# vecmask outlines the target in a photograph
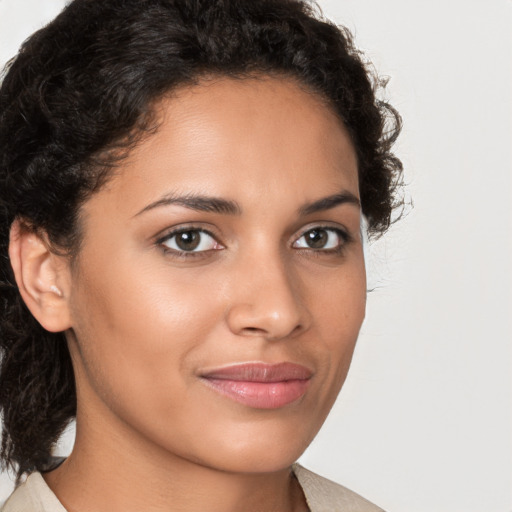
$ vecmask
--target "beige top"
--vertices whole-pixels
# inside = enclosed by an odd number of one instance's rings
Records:
[[[294,463],[293,470],[302,488],[311,512],[384,512],[382,510],[355,493]],[[36,472],[30,475],[25,482],[18,487],[0,510],[0,512],[66,512],[64,507],[47,485],[40,473]]]

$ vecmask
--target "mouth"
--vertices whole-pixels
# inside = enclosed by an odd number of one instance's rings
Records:
[[[220,394],[246,406],[259,409],[277,409],[298,401],[306,392],[313,372],[304,366],[286,362],[277,364],[257,363],[242,363],[206,371],[200,375],[201,380],[212,389]]]

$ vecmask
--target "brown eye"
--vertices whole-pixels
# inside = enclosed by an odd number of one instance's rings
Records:
[[[195,231],[186,231],[175,235],[176,240],[176,244],[179,249],[186,251],[190,251],[195,250],[199,246],[201,239],[199,232]]]
[[[319,249],[323,248],[326,244],[329,237],[327,232],[323,229],[315,229],[307,232],[304,236],[307,245],[311,248],[315,249]]]
[[[221,247],[212,235],[200,229],[188,229],[186,230],[178,231],[170,234],[163,239],[159,241],[160,244],[171,250],[178,252],[201,252],[221,248]]]
[[[317,250],[330,250],[342,247],[347,240],[347,236],[341,229],[322,227],[317,227],[304,232],[301,237],[294,242],[293,247],[298,248],[303,248]]]

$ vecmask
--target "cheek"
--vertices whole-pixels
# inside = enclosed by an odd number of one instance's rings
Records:
[[[325,331],[327,336],[336,344],[335,339],[351,342],[356,338],[365,315],[366,301],[366,280],[364,263],[362,252],[358,250],[344,266],[340,267],[336,273],[321,280],[315,287],[316,291],[311,296],[311,305],[317,326]],[[311,282],[309,286],[312,290],[315,283]]]
[[[214,294],[207,295],[207,288],[203,280],[186,278],[184,273],[171,273],[168,268],[144,268],[139,262],[118,257],[115,265],[88,265],[88,276],[82,276],[80,286],[73,302],[74,329],[80,347],[81,363],[94,390],[109,406],[114,407],[113,400],[118,401],[119,407],[126,396],[128,401],[143,399],[148,403],[158,398],[159,393],[167,394],[169,390],[177,387],[190,355],[201,343],[219,315]]]
[[[366,300],[366,284],[364,262],[360,257],[350,267],[348,266],[331,279],[325,280],[321,289],[312,299],[311,306],[315,320],[315,329],[317,333],[318,350],[327,368],[325,376],[329,383],[324,383],[324,389],[334,401],[346,377],[361,326],[365,316]]]

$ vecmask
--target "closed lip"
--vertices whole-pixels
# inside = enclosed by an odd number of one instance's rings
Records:
[[[297,402],[304,396],[307,391],[313,372],[304,366],[289,362],[270,364],[259,362],[230,365],[201,372],[199,377],[209,388],[218,394],[240,404],[253,409],[278,409]]]
[[[204,371],[200,372],[200,376],[207,379],[230,380],[235,381],[256,382],[265,383],[280,382],[292,380],[307,380],[311,378],[313,373],[309,368],[295,363],[285,362],[269,364],[269,363],[256,362],[254,363],[240,363]]]

